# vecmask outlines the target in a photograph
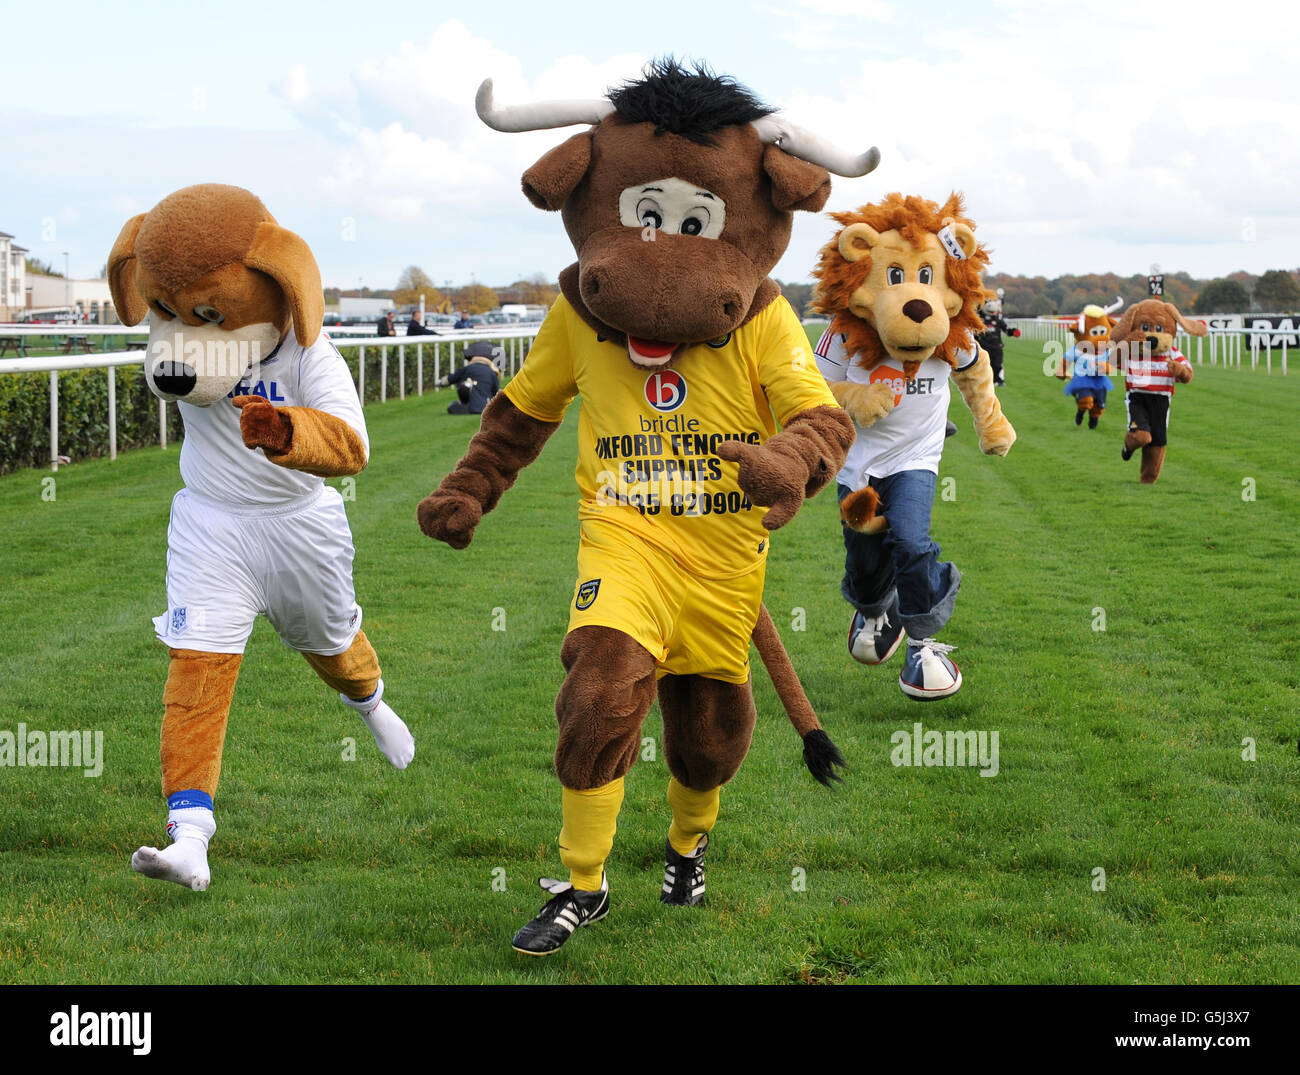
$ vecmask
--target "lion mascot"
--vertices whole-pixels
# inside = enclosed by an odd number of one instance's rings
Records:
[[[661,900],[672,905],[698,905],[704,896],[704,854],[719,810],[720,788],[736,774],[747,752],[756,718],[749,673],[749,639],[772,625],[760,606],[770,535],[831,480],[852,441],[852,425],[818,374],[801,324],[768,275],[787,246],[794,210],[818,211],[829,195],[829,170],[858,176],[875,167],[878,152],[849,157],[781,119],[734,81],[667,60],[600,100],[496,107],[487,81],[476,101],[480,118],[502,132],[590,124],[542,157],[523,177],[524,194],[537,208],[559,210],[579,260],[560,274],[561,291],[519,372],[487,409],[463,459],[418,509],[424,533],[459,549],[556,429],[570,403],[580,395],[578,481],[580,492],[577,576],[561,658],[566,674],[555,705],[559,733],[554,763],[561,786],[560,856],[570,880],[541,879],[550,900],[512,940],[517,952],[541,956],[557,951],[575,930],[605,916],[610,905],[605,865],[645,716],[657,693],[662,715],[671,813]],[[805,757],[826,746],[825,732],[805,733]]]
[[[984,326],[978,310],[987,295],[980,276],[989,261],[955,192],[942,207],[923,198],[893,193],[882,202],[831,216],[842,227],[820,253],[814,305],[833,319],[816,347],[817,362],[836,398],[854,421],[856,438],[838,480],[846,563],[841,592],[854,609],[847,642],[853,658],[870,666],[888,661],[907,635],[907,655],[898,683],[906,697],[931,701],[957,693],[962,683],[961,671],[948,655],[952,647],[934,639],[952,615],[961,576],[954,563],[939,560],[940,549],[930,536],[931,514],[949,404],[949,379],[956,383],[971,411],[982,452],[1003,457],[1016,439],[993,390],[993,375],[988,356],[974,341]]]
[[[1112,371],[1109,356],[1112,329],[1119,322],[1111,315],[1123,305],[1123,297],[1118,297],[1116,302],[1104,308],[1094,303],[1086,306],[1070,329],[1076,343],[1061,358],[1059,377],[1070,377],[1062,392],[1075,400],[1076,408],[1073,422],[1080,427],[1086,414],[1089,429],[1096,429],[1113,385],[1108,375]]]
[[[1204,322],[1187,320],[1173,304],[1150,297],[1129,308],[1111,332],[1112,345],[1121,360],[1126,382],[1127,429],[1121,456],[1125,462],[1141,447],[1140,483],[1153,485],[1160,476],[1167,448],[1167,427],[1175,383],[1190,384],[1194,375],[1193,368],[1176,346],[1176,336],[1179,328],[1193,336],[1205,336],[1209,329]]]
[[[167,848],[140,847],[130,860],[135,871],[202,891],[209,886],[208,843],[215,830],[213,811],[229,711],[245,646],[259,612],[366,723],[389,762],[404,769],[415,754],[409,729],[385,701],[378,659],[362,628],[352,580],[353,543],[341,496],[322,477],[357,474],[369,460],[368,438],[360,404],[345,362],[322,331],[323,297],[318,266],[304,240],[279,225],[255,195],[236,187],[205,183],[180,190],[126,223],[108,258],[109,285],[118,315],[129,326],[151,317],[145,371],[149,386],[160,399],[176,402],[186,430],[179,463],[184,486],[173,499],[169,524],[166,581],[168,611],[154,620],[159,640],[170,648],[161,739],[163,791],[169,807]]]

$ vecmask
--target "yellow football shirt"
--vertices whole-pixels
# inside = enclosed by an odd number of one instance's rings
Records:
[[[543,422],[558,422],[575,396],[582,396],[576,480],[581,494],[579,518],[596,518],[622,526],[671,555],[690,572],[703,578],[731,578],[750,570],[766,555],[768,533],[760,524],[767,509],[752,504],[736,482],[737,466],[717,456],[718,444],[735,438],[759,445],[799,411],[836,403],[817,368],[805,332],[785,298],[778,298],[740,329],[719,340],[688,346],[667,369],[649,371],[632,366],[625,345],[597,341],[595,333],[562,296],[549,312],[518,375],[504,388],[508,398],[523,412]]]

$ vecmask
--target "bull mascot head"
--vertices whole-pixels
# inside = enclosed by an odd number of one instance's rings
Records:
[[[845,154],[784,119],[730,78],[716,76],[701,64],[691,72],[671,59],[649,64],[643,78],[614,89],[606,99],[545,102],[509,107],[495,105],[491,79],[480,85],[475,105],[481,120],[498,131],[517,132],[589,123],[591,127],[555,147],[523,174],[523,192],[539,209],[559,210],[579,260],[560,274],[560,288],[573,307],[601,338],[626,343],[632,363],[645,369],[666,366],[685,345],[724,338],[757,314],[780,293],[768,275],[788,246],[794,210],[820,211],[830,193],[829,171],[844,176],[867,175],[880,160],[876,147],[856,156]]]

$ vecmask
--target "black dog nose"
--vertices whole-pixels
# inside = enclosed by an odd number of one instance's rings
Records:
[[[197,376],[194,370],[184,363],[174,362],[163,362],[154,368],[153,381],[158,390],[167,394],[180,397],[188,394],[194,387],[197,381]]]
[[[918,324],[924,322],[932,313],[932,308],[928,302],[918,299],[913,299],[904,304],[902,310],[905,316]]]
[[[1159,345],[1159,341],[1157,337],[1149,335],[1144,339],[1149,349],[1153,352]]]

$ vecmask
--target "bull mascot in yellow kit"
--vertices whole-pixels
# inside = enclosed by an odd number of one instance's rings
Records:
[[[642,723],[658,690],[672,810],[661,899],[668,904],[697,905],[705,894],[703,861],[724,785],[736,774],[748,750],[756,716],[750,685],[749,644],[776,637],[761,601],[769,537],[835,476],[853,439],[853,427],[818,373],[802,326],[769,274],[789,243],[793,210],[819,211],[829,195],[829,173],[861,176],[876,166],[878,152],[847,156],[788,123],[734,81],[669,59],[602,99],[497,108],[489,80],[478,91],[477,112],[490,127],[509,132],[588,124],[524,172],[523,193],[540,209],[559,210],[579,259],[559,275],[562,294],[545,321],[522,369],[489,408],[463,459],[418,509],[424,533],[459,549],[555,430],[572,400],[580,395],[578,484],[581,492],[578,570],[561,659],[566,675],[555,706],[560,731],[554,761],[563,792],[560,854],[571,880],[542,879],[550,900],[513,938],[516,951],[539,956],[557,951],[575,929],[605,917],[610,907],[606,869],[628,773],[640,746]],[[828,783],[842,758],[808,709],[796,720],[813,774]]]

